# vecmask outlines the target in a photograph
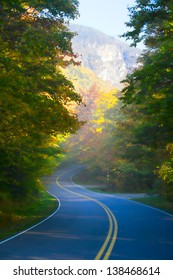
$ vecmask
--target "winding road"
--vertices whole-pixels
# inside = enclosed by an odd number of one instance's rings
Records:
[[[161,211],[124,198],[119,198],[113,195],[95,193],[73,183],[72,178],[80,167],[74,167],[58,171],[48,178],[49,192],[59,200],[59,208],[46,220],[24,232],[12,237],[7,240],[0,241],[0,259],[5,260],[104,260],[173,260],[173,216]]]

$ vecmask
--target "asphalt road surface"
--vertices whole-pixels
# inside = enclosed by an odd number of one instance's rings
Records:
[[[28,230],[23,233],[6,240],[0,240],[0,259],[3,260],[98,260],[104,259],[117,260],[173,260],[173,216],[161,211],[127,199],[114,196],[96,193],[87,190],[81,186],[75,185],[72,181],[72,177],[78,169],[77,167],[58,171],[49,178],[49,192],[59,200],[59,207],[55,213],[45,221]]]

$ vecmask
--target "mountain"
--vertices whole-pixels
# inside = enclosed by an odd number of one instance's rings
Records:
[[[109,36],[95,29],[89,27],[78,25],[71,25],[70,28],[72,32],[77,32],[77,36],[74,37],[72,43],[74,52],[78,53],[82,62],[82,66],[88,68],[93,71],[96,75],[104,81],[107,82],[113,86],[120,88],[123,86],[119,82],[124,79],[127,73],[137,65],[137,59],[142,52],[138,49],[129,47],[129,45],[111,36]]]

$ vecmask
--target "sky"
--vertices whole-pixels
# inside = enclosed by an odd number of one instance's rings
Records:
[[[79,24],[95,28],[109,35],[113,36],[117,39],[119,35],[121,35],[128,30],[124,23],[129,21],[128,12],[127,6],[134,6],[135,4],[135,0],[79,0],[79,9],[80,17],[76,20],[71,23],[74,23]],[[121,38],[121,40],[126,40],[122,38]],[[126,42],[130,44],[130,41]]]

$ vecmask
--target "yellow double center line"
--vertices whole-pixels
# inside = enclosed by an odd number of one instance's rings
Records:
[[[94,202],[101,206],[106,213],[108,217],[109,221],[109,230],[106,237],[104,242],[98,253],[95,258],[95,260],[99,260],[103,259],[104,260],[108,260],[111,254],[116,241],[118,229],[118,225],[115,217],[111,210],[105,205],[99,201],[90,197],[84,195],[73,191],[66,188],[61,185],[59,181],[60,177],[64,175],[66,173],[62,173],[64,174],[59,175],[56,180],[57,185],[62,189],[68,192]]]

